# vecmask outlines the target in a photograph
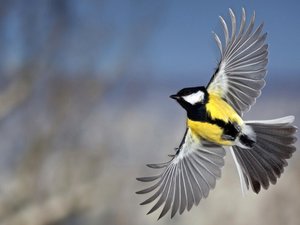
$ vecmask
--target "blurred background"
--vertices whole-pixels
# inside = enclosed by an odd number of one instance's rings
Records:
[[[299,42],[300,2],[289,0],[276,3],[272,1],[185,1],[93,0],[89,1],[69,0],[1,0],[0,5],[0,210],[0,224],[11,225],[89,225],[120,224],[124,225],[147,224],[257,224],[300,224],[300,200],[299,196],[300,176],[300,153],[296,152],[278,183],[257,195],[250,192],[246,197],[242,197],[237,173],[230,155],[227,156],[222,178],[206,200],[189,212],[170,220],[169,215],[156,222],[159,212],[146,216],[150,206],[138,206],[147,196],[137,196],[135,192],[146,187],[134,178],[155,173],[143,165],[166,161],[173,150],[180,142],[185,129],[185,113],[169,96],[183,87],[206,84],[217,65],[219,53],[212,37],[211,30],[221,33],[218,15],[229,19],[228,8],[232,7],[240,19],[241,7],[245,7],[249,16],[255,9],[257,16],[256,25],[264,21],[269,43],[269,59],[267,85],[251,112],[245,115],[247,119],[270,119],[292,114],[296,116],[296,124],[299,128],[300,67]]]

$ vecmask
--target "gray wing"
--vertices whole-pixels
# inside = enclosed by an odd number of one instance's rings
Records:
[[[254,31],[255,12],[254,12],[249,25],[246,29],[246,14],[244,9],[242,9],[242,17],[239,29],[237,32],[237,24],[235,15],[231,9],[229,9],[231,20],[231,34],[229,35],[228,27],[224,19],[220,16],[220,20],[224,31],[224,44],[214,32],[214,36],[221,54],[221,59],[215,73],[207,86],[208,92],[218,95],[228,102],[241,116],[243,112],[247,112],[255,102],[257,97],[261,94],[261,90],[265,84],[264,77],[265,79],[268,51],[267,52],[268,46],[265,42],[267,34],[262,32],[263,30],[263,23]]]
[[[178,211],[181,215],[186,208],[189,212],[193,205],[198,205],[201,199],[207,197],[210,190],[214,188],[216,183],[216,179],[221,176],[221,168],[224,164],[225,150],[221,147],[213,144],[205,143],[203,144],[196,140],[192,137],[190,129],[187,129],[183,140],[176,153],[169,162],[157,164],[149,164],[148,167],[156,169],[164,169],[159,175],[148,177],[137,178],[138,181],[147,182],[156,182],[144,190],[136,192],[138,194],[144,194],[152,192],[155,193],[141,204],[142,206],[157,200],[156,204],[151,209],[148,214],[163,206],[159,219],[165,215],[171,209],[171,219]]]

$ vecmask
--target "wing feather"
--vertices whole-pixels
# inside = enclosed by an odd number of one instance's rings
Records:
[[[226,46],[228,45],[229,41],[229,33],[227,25],[224,19],[222,18],[224,17],[219,16],[221,24],[222,24],[223,29],[225,38],[225,42]]]
[[[241,115],[249,110],[252,105],[256,102],[256,98],[260,95],[265,83],[264,79],[266,75],[266,68],[268,61],[268,45],[265,43],[267,34],[263,32],[263,23],[261,24],[254,30],[255,18],[255,11],[250,20],[248,27],[246,29],[246,14],[244,9],[242,9],[242,17],[238,33],[236,17],[233,11],[229,8],[229,12],[231,20],[231,34],[229,34],[229,30],[226,22],[221,16],[220,19],[224,34],[224,45],[218,35],[214,33],[214,37],[216,41],[221,54],[221,59],[215,73],[207,86],[208,92],[218,95],[226,101]]]
[[[183,174],[182,172],[180,174],[181,192],[180,191],[181,195],[181,200],[180,205],[179,212],[181,215],[184,211],[187,205],[187,200],[186,185],[184,181]],[[182,164],[183,163],[179,163],[179,165],[180,171],[183,171]]]
[[[222,43],[219,37],[216,33],[213,32],[215,40],[221,53],[221,56],[223,54],[223,50]]]
[[[234,41],[235,40],[236,26],[236,19],[235,15],[232,10],[232,9],[229,8],[229,11],[232,23],[231,25],[232,31],[231,37],[231,41]]]
[[[191,160],[186,160],[188,165],[187,168],[188,173],[190,176],[190,180],[192,180],[191,184],[192,190],[193,188],[193,193],[194,197],[195,205],[198,205],[202,197],[202,191],[199,183],[196,176],[195,171],[192,166]]]
[[[182,166],[183,170],[183,176],[185,184],[185,186],[186,190],[185,190],[187,198],[187,209],[189,212],[192,207],[194,203],[194,194],[192,188],[191,182],[188,175],[187,170],[185,162],[185,158],[183,158],[181,162],[183,167]]]
[[[169,189],[166,199],[165,204],[161,213],[159,217],[159,219],[165,215],[169,210],[171,207],[172,202],[173,202],[175,191],[175,185],[171,185],[170,184]],[[174,182],[172,181],[176,179],[176,177],[172,176],[171,184],[173,184],[175,181]],[[176,173],[177,167],[175,167],[172,175],[174,175]]]
[[[175,193],[174,200],[172,205],[171,218],[173,218],[177,211],[178,211],[180,202],[180,198],[181,198],[180,194],[181,190],[180,181],[180,176],[178,172],[176,171],[175,177],[176,176],[174,188],[175,188]],[[179,167],[175,167],[177,168],[178,171],[179,169]]]
[[[146,194],[154,191],[154,194],[140,204],[143,205],[150,203],[157,200],[148,213],[149,214],[162,207],[162,210],[159,216],[159,219],[164,216],[167,212],[171,210],[171,218],[179,211],[180,215],[187,209],[189,212],[193,205],[198,205],[202,198],[206,198],[211,190],[215,187],[216,181],[221,175],[221,168],[224,164],[224,160],[225,152],[223,148],[214,144],[203,141],[203,143],[193,138],[190,129],[187,129],[184,138],[172,160],[166,163],[154,164],[148,164],[149,168],[159,169],[163,169],[161,174],[154,176],[138,178],[136,179],[143,182],[157,182],[151,186],[136,193],[139,194]]]

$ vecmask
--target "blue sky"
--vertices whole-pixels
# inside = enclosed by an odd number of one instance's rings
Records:
[[[186,1],[156,0],[158,1],[136,0],[84,1],[42,1],[32,0],[36,3],[31,7],[19,0],[6,5],[0,25],[0,73],[15,71],[33,60],[38,60],[49,63],[52,69],[59,73],[70,76],[85,76],[89,74],[111,77],[119,71],[125,71],[126,75],[139,76],[143,79],[147,74],[158,79],[195,74],[211,74],[217,64],[219,53],[212,36],[212,31],[222,34],[218,16],[222,15],[228,22],[229,17],[228,8],[232,8],[239,19],[241,14],[241,7],[245,8],[249,19],[253,11],[256,11],[256,25],[265,22],[265,30],[268,34],[269,54],[269,62],[268,69],[276,76],[288,76],[300,73],[300,49],[299,45],[300,35],[300,2],[295,0],[281,1],[239,1],[235,0],[225,1],[198,1],[194,0]],[[60,33],[54,33],[57,26],[61,24]],[[49,44],[49,39],[56,42]]]
[[[211,33],[212,30],[221,33],[221,27],[217,16],[222,15],[225,19],[229,20],[228,8],[231,7],[239,17],[241,13],[241,7],[245,7],[247,14],[250,16],[255,9],[256,13],[256,24],[263,22],[265,23],[265,29],[268,33],[269,55],[269,70],[279,72],[300,72],[300,56],[299,52],[300,48],[299,44],[300,36],[300,5],[299,1],[262,1],[217,1],[214,0],[205,2],[201,1],[174,1],[167,10],[161,22],[159,29],[150,41],[144,56],[155,67],[154,71],[159,72],[182,74],[186,73],[211,72],[215,66],[219,55]]]

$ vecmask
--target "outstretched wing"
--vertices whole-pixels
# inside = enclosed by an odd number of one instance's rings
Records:
[[[214,36],[221,54],[221,59],[215,73],[207,86],[208,92],[218,95],[228,102],[240,115],[244,112],[248,111],[255,102],[257,97],[261,94],[261,90],[265,84],[264,77],[265,79],[268,51],[267,52],[268,46],[265,42],[267,34],[262,32],[263,30],[263,23],[253,32],[255,17],[255,12],[254,12],[249,25],[245,30],[246,20],[246,14],[244,9],[242,9],[242,17],[238,33],[237,31],[237,24],[235,15],[231,9],[229,9],[231,20],[231,34],[229,35],[228,27],[224,19],[220,15],[220,19],[224,32],[224,44],[214,32]]]
[[[153,195],[140,204],[142,205],[150,203],[157,199],[158,199],[156,203],[148,213],[149,214],[156,210],[161,206],[164,205],[159,218],[163,217],[171,208],[171,218],[175,215],[178,210],[181,215],[185,209],[190,210],[193,205],[198,205],[201,199],[207,197],[210,190],[214,188],[216,183],[216,179],[221,176],[221,168],[224,164],[224,160],[225,152],[223,148],[214,144],[205,142],[200,142],[192,137],[190,129],[187,129],[184,138],[179,147],[176,153],[171,160],[165,163],[147,165],[148,167],[156,169],[164,169],[159,175],[148,177],[137,178],[137,180],[144,182],[150,182],[154,181],[157,182],[145,189],[137,192],[137,194],[144,194],[155,191]]]

